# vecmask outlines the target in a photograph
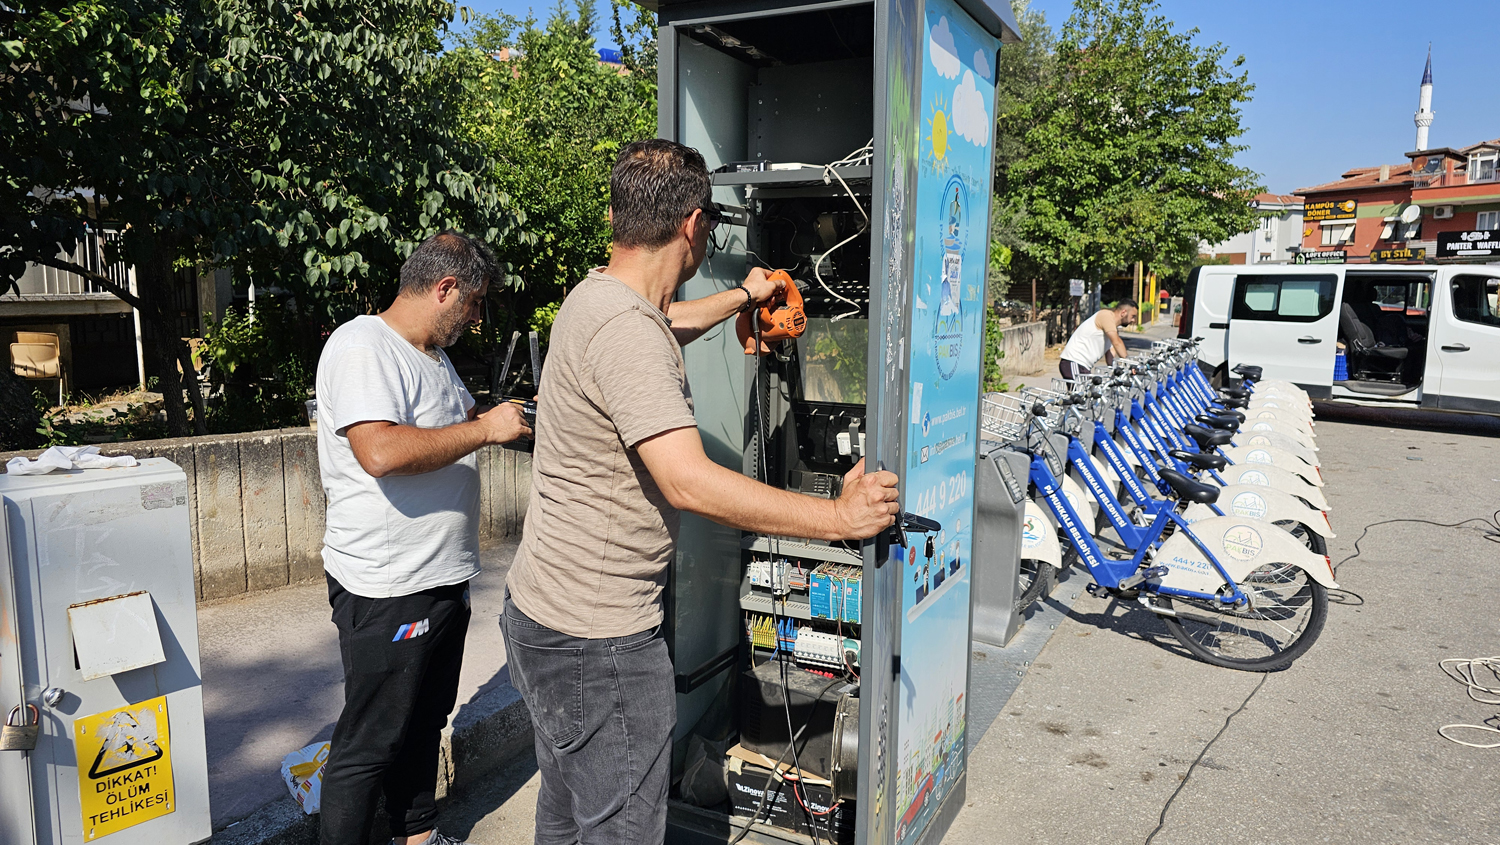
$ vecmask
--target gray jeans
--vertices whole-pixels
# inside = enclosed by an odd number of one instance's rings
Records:
[[[507,593],[502,621],[511,679],[530,710],[541,783],[536,807],[536,845],[602,845],[658,845],[664,841],[667,797],[671,773],[671,743],[677,717],[673,670],[660,628],[616,638],[584,639],[560,633],[532,620],[515,607]]]

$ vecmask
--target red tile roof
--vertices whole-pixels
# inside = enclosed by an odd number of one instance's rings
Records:
[[[1380,167],[1368,167],[1354,168],[1346,172],[1341,180],[1297,189],[1293,192],[1299,195],[1329,191],[1338,191],[1354,189],[1393,187],[1403,184],[1411,184],[1411,161],[1400,164],[1390,164],[1389,177],[1385,182],[1379,181]]]
[[[1304,204],[1303,198],[1290,194],[1283,194],[1261,193],[1254,196],[1254,201],[1260,203],[1276,203],[1294,205],[1300,205]]]

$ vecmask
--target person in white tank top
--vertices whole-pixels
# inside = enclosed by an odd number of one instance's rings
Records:
[[[1134,324],[1138,315],[1138,306],[1134,300],[1124,298],[1111,309],[1103,309],[1082,323],[1072,335],[1063,350],[1059,366],[1060,373],[1065,380],[1074,381],[1078,376],[1088,374],[1102,356],[1108,365],[1116,358],[1126,357],[1128,352],[1119,334],[1120,330]]]

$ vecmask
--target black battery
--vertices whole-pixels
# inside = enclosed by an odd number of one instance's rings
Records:
[[[853,800],[834,805],[830,786],[803,783],[799,787],[800,795],[794,794],[792,782],[779,779],[770,780],[770,797],[766,798],[763,810],[761,803],[771,770],[748,763],[741,763],[729,769],[728,790],[734,815],[742,821],[753,816],[760,809],[756,821],[811,836],[815,826],[817,839],[842,845],[855,842],[856,817]]]
[[[832,679],[792,666],[783,667],[774,659],[748,671],[742,676],[738,706],[740,741],[744,747],[773,759],[796,760],[803,770],[816,777],[831,778],[835,763],[834,727],[840,698],[854,686],[841,679]],[[794,755],[788,748],[788,721],[801,732]]]

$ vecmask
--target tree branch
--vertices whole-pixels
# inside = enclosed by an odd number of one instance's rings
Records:
[[[33,262],[84,277],[133,307],[143,312],[147,311],[139,297],[107,277],[86,268],[73,262],[57,258],[33,257]]]

